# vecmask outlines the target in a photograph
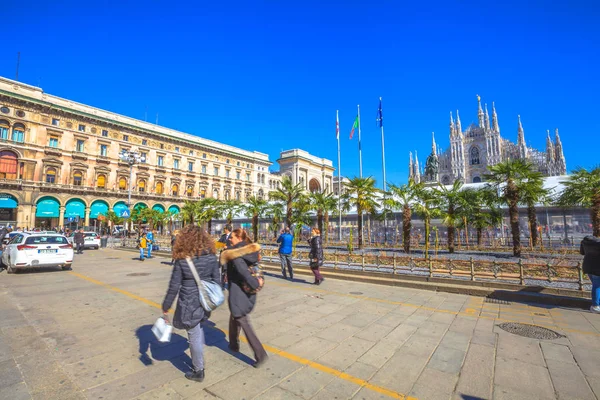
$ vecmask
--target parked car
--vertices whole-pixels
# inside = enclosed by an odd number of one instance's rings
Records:
[[[13,273],[17,269],[21,268],[40,267],[60,267],[64,270],[70,269],[72,264],[73,256],[73,250],[72,246],[64,235],[56,234],[27,233],[19,232],[9,242],[2,253],[1,260],[2,264],[6,267],[8,273]]]
[[[99,235],[95,232],[84,232],[84,246],[83,244],[84,249],[87,248],[99,249],[100,245],[100,235]],[[73,237],[75,232],[71,232],[68,237],[68,240],[71,245],[74,245],[73,241]]]

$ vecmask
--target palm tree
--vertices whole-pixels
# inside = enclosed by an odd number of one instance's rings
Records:
[[[363,226],[362,219],[363,213],[374,213],[377,205],[376,196],[379,191],[375,186],[375,180],[371,177],[363,178],[355,177],[346,184],[346,191],[344,195],[345,208],[348,209],[355,207],[357,211],[358,225],[358,235],[359,249],[363,249]]]
[[[508,206],[513,244],[513,254],[516,258],[521,256],[521,244],[518,209],[520,198],[519,189],[533,170],[533,165],[526,161],[518,159],[516,160],[510,160],[488,167],[490,174],[485,175],[485,179],[489,182],[489,186],[497,191],[499,199]]]
[[[212,220],[218,218],[222,217],[222,205],[221,201],[215,198],[205,198],[200,200],[195,204],[197,205],[196,212],[196,220],[200,222],[207,222],[207,230],[210,235],[212,231]]]
[[[296,201],[300,198],[304,191],[302,183],[293,184],[291,178],[286,175],[281,179],[281,186],[277,190],[269,192],[269,199],[276,200],[284,202],[286,206],[286,223],[289,228],[292,223],[292,210]]]
[[[224,213],[226,219],[226,223],[228,224],[232,224],[233,217],[236,213],[242,209],[242,205],[240,201],[234,200],[227,200],[222,203],[222,209]]]
[[[528,220],[531,240],[531,246],[534,247],[539,244],[538,227],[538,223],[536,213],[536,204],[545,203],[549,202],[549,190],[544,188],[544,184],[543,175],[537,171],[531,171],[527,178],[527,180],[523,182],[519,188],[519,195],[521,203],[527,207]]]
[[[243,209],[246,215],[252,218],[252,222],[253,238],[255,242],[258,242],[259,236],[258,238],[259,219],[265,211],[267,204],[265,200],[253,196],[248,198],[246,203],[244,204]]]
[[[265,211],[265,215],[269,218],[271,218],[271,224],[270,228],[273,234],[275,239],[277,238],[277,234],[279,231],[280,225],[284,218],[285,213],[284,212],[284,205],[280,202],[273,202],[268,204]]]
[[[311,205],[312,209],[317,212],[317,226],[320,232],[323,232],[323,225],[325,212],[332,208],[331,204],[333,200],[333,208],[335,208],[335,200],[332,193],[327,194],[324,190],[323,192],[316,192],[310,193],[309,198]]]
[[[431,220],[440,216],[441,212],[438,206],[439,200],[435,193],[432,189],[426,188],[422,185],[420,183],[416,190],[418,200],[414,205],[414,210],[423,217],[425,230],[425,257],[429,258],[429,239],[431,227]]]
[[[390,196],[386,196],[386,203],[391,209],[402,210],[403,244],[404,251],[408,254],[410,251],[410,237],[412,225],[411,219],[412,209],[413,205],[417,199],[417,193],[420,186],[415,183],[413,179],[409,179],[409,183],[399,186],[391,184],[389,187]]]
[[[109,210],[104,214],[103,214],[106,218],[106,220],[110,223],[111,227],[116,225],[120,225],[123,223],[124,219],[116,214],[113,210]]]
[[[312,223],[312,218],[311,214],[312,208],[310,200],[307,195],[303,195],[295,201],[291,221],[294,226],[294,250],[298,240],[301,230],[304,225],[310,226]]]
[[[440,203],[444,210],[442,213],[444,223],[447,227],[447,244],[449,253],[454,253],[455,229],[456,224],[459,217],[459,209],[462,204],[461,199],[461,191],[463,184],[461,180],[455,180],[452,186],[448,187],[442,184],[439,184],[439,188],[434,188],[433,191],[434,195],[439,199]]]
[[[324,216],[324,226],[325,232],[324,232],[326,244],[329,244],[329,221],[330,213],[334,213],[339,212],[338,207],[338,199],[333,194],[330,196],[328,196],[323,204]],[[320,232],[323,234],[323,231]]]
[[[162,212],[155,209],[145,208],[140,210],[140,216],[145,220],[148,222],[150,230],[154,230],[155,226],[157,226],[162,220]]]
[[[181,209],[181,217],[184,226],[186,222],[188,222],[193,225],[195,221],[195,216],[196,218],[198,208],[197,201],[185,200],[182,208]]]
[[[478,189],[466,189],[461,192],[462,201],[463,205],[461,211],[461,215],[463,219],[463,224],[466,225],[470,222],[472,226],[476,229],[477,244],[478,248],[482,246],[483,229],[496,226],[500,224],[502,219],[502,215],[500,210],[497,206],[497,196],[495,192],[486,187]]]
[[[579,167],[574,170],[567,180],[563,183],[565,188],[558,199],[558,204],[564,207],[577,205],[590,208],[593,236],[600,237],[600,166],[596,166],[591,170]]]

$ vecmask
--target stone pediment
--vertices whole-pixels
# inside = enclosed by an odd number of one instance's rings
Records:
[[[55,158],[51,158],[47,157],[42,159],[43,163],[48,164],[63,165],[63,162],[60,160]]]

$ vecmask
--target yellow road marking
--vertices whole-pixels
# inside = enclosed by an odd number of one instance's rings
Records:
[[[287,352],[269,345],[263,344],[264,348],[271,353],[276,354],[282,357],[332,375],[360,386],[395,399],[408,400],[418,400],[417,398],[405,395],[377,385],[372,384],[365,380],[301,357]],[[119,293],[148,305],[162,310],[162,305],[129,292],[89,277],[75,272],[70,272],[70,274],[87,281]],[[227,337],[228,331],[217,328],[212,328],[222,331]],[[243,342],[247,343],[244,337],[239,337]]]
[[[520,320],[504,318],[500,318],[495,316],[481,315],[477,316],[478,313],[466,310],[461,312],[439,309],[427,306],[391,300],[375,298],[359,295],[355,295],[332,291],[321,288],[294,286],[294,289],[308,291],[323,293],[369,301],[394,305],[399,305],[441,313],[485,319],[501,322],[518,322]],[[567,332],[596,336],[600,337],[600,333],[596,332],[584,331],[570,328],[563,323],[555,322],[555,324],[550,324],[536,323],[536,325],[552,329],[560,329]],[[289,284],[269,281],[269,285],[284,287],[293,287]],[[521,307],[531,307],[537,309],[542,309],[542,307],[528,306]],[[530,311],[529,316],[535,316],[534,311]],[[508,313],[505,310],[503,314]]]

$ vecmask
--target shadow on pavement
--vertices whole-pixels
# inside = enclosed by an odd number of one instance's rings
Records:
[[[160,343],[155,337],[151,330],[152,325],[143,325],[136,330],[136,336],[139,341],[139,359],[144,365],[149,366],[154,364],[154,361],[170,361],[174,367],[185,373],[192,369],[192,361],[186,352],[189,347],[188,339],[185,337],[173,332],[169,343]],[[228,347],[228,343],[225,337],[225,333],[217,328],[213,322],[206,320],[203,324],[206,346],[216,347],[228,354],[250,365],[254,365],[254,360],[242,353],[233,353]]]
[[[289,281],[289,279],[285,278],[279,274],[275,274],[270,272],[263,271],[263,275],[286,281]],[[300,283],[312,285],[314,283],[303,279],[294,278],[291,282],[296,283]]]

